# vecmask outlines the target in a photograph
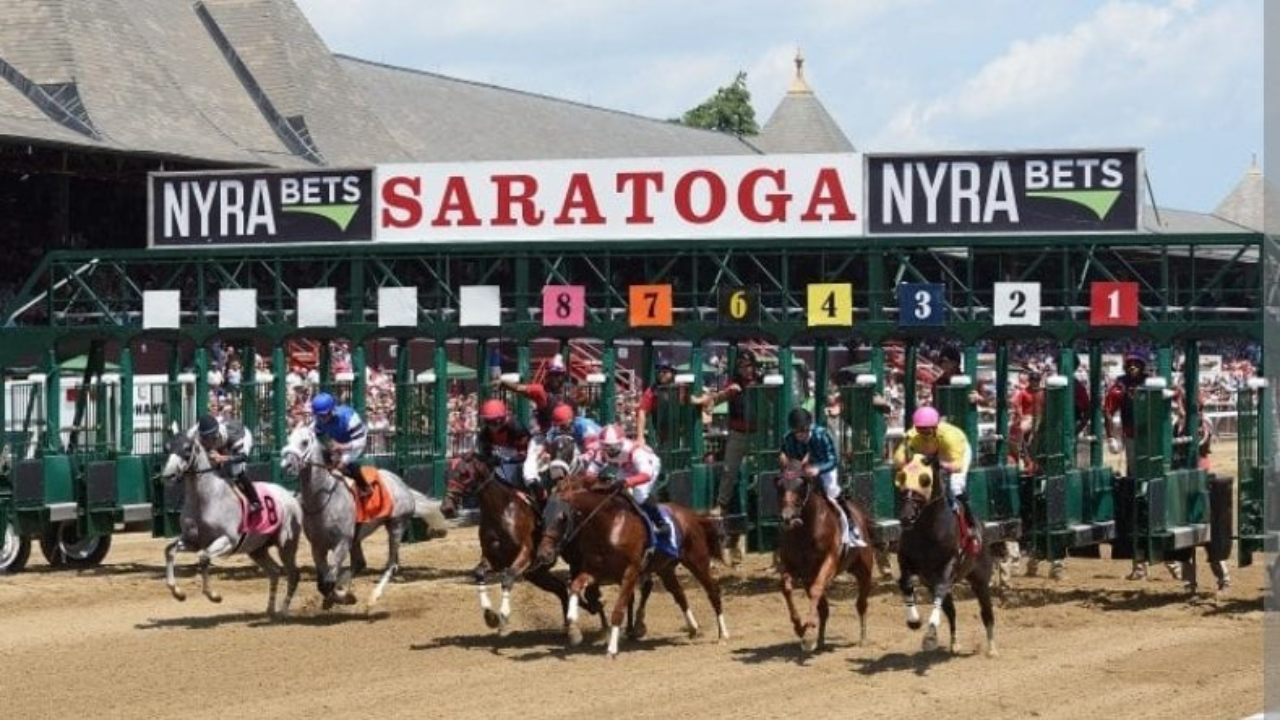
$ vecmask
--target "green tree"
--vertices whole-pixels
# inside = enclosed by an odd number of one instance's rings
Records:
[[[679,121],[683,125],[731,133],[743,136],[754,136],[760,132],[751,103],[751,95],[746,85],[746,73],[740,70],[730,85],[719,88],[713,96],[701,104],[685,113]]]

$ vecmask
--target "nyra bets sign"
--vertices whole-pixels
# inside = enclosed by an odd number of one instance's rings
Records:
[[[870,155],[867,164],[869,233],[873,234],[1058,233],[1135,232],[1139,227],[1141,165],[1139,152],[1133,150],[921,155]]]
[[[378,241],[424,242],[566,240],[837,237],[862,235],[863,162],[859,154],[812,154],[382,165],[376,168],[375,236]]]

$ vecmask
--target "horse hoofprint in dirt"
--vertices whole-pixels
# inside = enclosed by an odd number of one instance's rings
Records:
[[[294,429],[281,453],[281,466],[299,476],[302,511],[302,526],[310,544],[317,573],[317,584],[327,610],[334,604],[353,604],[357,601],[350,589],[351,575],[366,567],[360,543],[380,526],[387,529],[389,545],[387,563],[368,601],[369,606],[377,605],[390,579],[399,571],[399,545],[412,517],[420,517],[428,524],[431,536],[442,536],[445,531],[445,520],[439,509],[440,503],[412,489],[398,476],[386,470],[377,471],[375,498],[382,500],[383,508],[377,515],[360,524],[357,537],[357,504],[353,493],[341,475],[330,468],[323,443],[318,440],[312,427],[304,424]],[[345,565],[350,554],[351,566]]]
[[[212,589],[209,580],[209,567],[212,559],[237,553],[246,553],[267,573],[270,585],[267,613],[272,616],[286,615],[300,577],[295,558],[301,533],[301,507],[291,493],[278,485],[262,483],[256,485],[263,507],[262,511],[246,518],[246,503],[227,479],[217,473],[203,447],[183,434],[176,434],[170,439],[169,456],[161,474],[166,483],[181,479],[186,484],[180,522],[181,534],[165,547],[167,585],[176,599],[185,600],[186,594],[177,586],[174,570],[177,552],[197,552],[203,592],[212,602],[221,602],[221,596]],[[277,611],[276,598],[281,567],[267,553],[272,546],[277,547],[287,580],[286,595]]]

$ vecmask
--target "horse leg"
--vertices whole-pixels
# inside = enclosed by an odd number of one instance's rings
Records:
[[[166,563],[166,584],[174,598],[180,601],[185,601],[187,595],[177,585],[175,574],[175,570],[176,556],[179,551],[185,551],[187,548],[183,545],[181,537],[175,539],[166,545],[164,552]]]
[[[720,588],[716,579],[712,576],[710,552],[709,551],[701,557],[696,559],[687,556],[682,559],[682,563],[690,572],[703,588],[711,604],[716,616],[719,640],[729,639],[729,633],[724,615]]]
[[[804,635],[805,635],[805,627],[802,622],[793,596],[794,592],[794,580],[792,575],[789,571],[784,571],[781,578],[781,589],[795,633],[801,641],[802,650],[807,651]]]
[[[858,584],[858,590],[856,604],[859,621],[859,635],[858,646],[864,646],[867,641],[867,618],[868,600],[873,584],[872,578],[874,558],[873,553],[870,549],[865,548],[857,550],[853,563],[850,569]]]
[[[953,594],[948,593],[945,597],[942,604],[942,609],[948,622],[949,630],[949,651],[953,653],[957,652],[956,623],[956,614]]]
[[[925,636],[922,642],[922,650],[929,652],[937,649],[938,645],[937,637],[938,635],[938,628],[940,624],[943,604],[948,597],[946,594],[935,594],[932,608],[926,630]]]
[[[700,628],[691,609],[686,595],[675,572],[675,567],[671,566],[660,573],[664,588],[671,594],[684,615],[685,621],[685,628],[689,638],[696,638],[700,633]]]
[[[526,577],[534,586],[555,595],[560,602],[562,611],[562,617],[567,614],[568,608],[569,596],[566,583],[558,577],[554,575],[546,567],[540,567],[527,572]]]
[[[645,618],[647,603],[653,588],[652,574],[645,574],[641,582],[641,587],[639,605],[633,617],[628,617],[628,640],[641,640],[647,633],[647,627],[645,623]],[[631,610],[629,606],[627,614],[631,615]]]
[[[970,585],[980,606],[980,615],[986,633],[987,643],[987,657],[994,657],[998,654],[994,638],[995,621],[990,589],[987,578],[983,578],[979,575],[977,579],[970,578]]]
[[[814,628],[818,631],[812,644],[804,648],[808,652],[813,652],[821,649],[825,641],[825,635],[826,613],[829,609],[824,610],[826,589],[834,578],[838,569],[838,557],[828,555],[820,565],[812,581],[806,591],[810,601],[809,613],[804,623],[804,629]]]
[[[269,556],[268,549],[265,545],[250,553],[250,557],[267,575],[269,582],[269,591],[268,604],[266,612],[269,617],[273,618],[277,615],[275,610],[279,579],[281,572],[281,567]]]
[[[615,602],[610,619],[610,633],[607,654],[612,659],[616,659],[618,652],[618,646],[622,624],[628,607],[634,595],[634,591],[641,574],[640,569],[635,563],[627,567],[619,584],[619,595]]]
[[[277,547],[286,578],[286,589],[283,604],[280,608],[278,613],[281,618],[287,616],[300,579],[300,574],[297,563],[298,538],[296,535]]]
[[[383,572],[370,597],[368,604],[371,608],[378,603],[392,577],[399,571],[398,553],[403,526],[399,520],[388,523],[386,527],[388,534],[388,560]]]
[[[577,575],[568,588],[569,595],[568,606],[566,613],[566,629],[569,645],[574,648],[581,643],[583,638],[581,630],[578,625],[579,599],[581,595],[588,587],[593,586],[595,579],[589,574],[584,572]]]
[[[199,553],[198,560],[202,583],[203,594],[211,601],[219,604],[222,600],[222,596],[212,589],[209,578],[209,571],[212,559],[228,554],[234,547],[229,537],[224,535],[218,538]]]
[[[830,611],[829,601],[825,593],[820,596],[817,604],[818,622],[818,628],[816,650],[820,652],[826,647],[825,638],[825,634],[828,622]]]
[[[902,562],[900,557],[901,574],[898,580],[899,589],[903,596],[907,627],[912,630],[919,630],[921,626],[921,620],[916,605],[916,598],[914,585],[911,580],[911,574],[907,567],[901,567]]]
[[[487,579],[491,566],[486,560],[482,560],[473,571],[473,576],[478,594],[478,598],[486,626],[490,628],[496,628],[500,625],[498,616],[494,611],[488,594]]]
[[[363,524],[356,524],[350,548],[350,556],[351,560],[350,565],[352,575],[357,576],[363,572],[367,567],[367,563],[363,553],[362,542],[365,536]]]

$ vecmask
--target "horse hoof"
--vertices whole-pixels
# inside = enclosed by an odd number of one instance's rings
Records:
[[[329,610],[335,605],[335,600],[332,595],[326,595],[322,602],[322,610]]]
[[[808,654],[814,653],[817,647],[817,642],[815,638],[802,638],[800,645],[803,653]]]
[[[572,625],[567,629],[568,641],[569,647],[577,647],[583,642],[583,635],[581,629],[576,625]]]
[[[993,644],[992,646],[988,647],[986,654],[987,658],[995,658],[999,656],[998,651]]]
[[[222,603],[222,597],[218,594],[215,593],[211,594],[207,594],[206,596],[211,602],[216,603]]]
[[[630,639],[635,640],[643,639],[647,634],[647,626],[643,621],[635,623],[635,624],[632,630],[629,634]]]
[[[340,599],[341,604],[350,606],[357,604],[358,600],[356,596],[353,593],[347,592]]]
[[[691,627],[686,630],[689,639],[695,639],[699,637],[701,633],[700,628],[696,627]]]
[[[916,620],[918,621],[908,621],[907,625],[909,629],[915,631],[919,630],[923,626],[922,621]]]
[[[497,613],[491,609],[484,609],[484,619],[486,626],[494,630],[500,626],[500,619]]]
[[[922,650],[926,652],[931,652],[938,649],[938,644],[936,638],[931,636],[926,636],[922,643]]]

